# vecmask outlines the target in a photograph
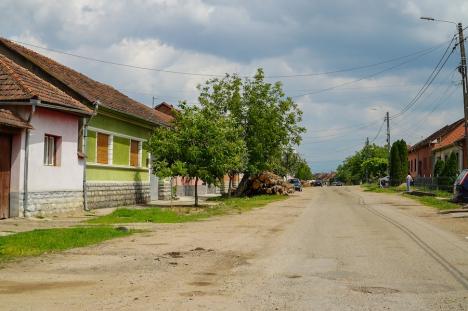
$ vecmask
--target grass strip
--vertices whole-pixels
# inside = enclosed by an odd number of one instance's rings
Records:
[[[153,207],[141,209],[132,209],[124,208],[118,209],[108,215],[103,216],[88,220],[88,223],[95,224],[137,223],[145,222],[158,223],[181,223],[205,219],[210,217],[234,213],[241,213],[255,208],[264,206],[270,203],[277,201],[285,200],[288,196],[266,195],[262,195],[251,197],[238,197],[232,198],[220,197],[212,198],[208,201],[220,203],[212,207],[206,207],[194,208],[190,211],[180,212],[172,209],[159,207]]]
[[[436,191],[435,194],[437,196],[418,196],[410,195],[403,192],[407,190],[405,186],[382,188],[376,185],[366,184],[361,186],[363,187],[365,192],[385,193],[402,194],[406,197],[417,201],[422,204],[426,206],[432,207],[440,210],[455,209],[460,208],[460,205],[450,202],[451,194],[447,192],[441,191]],[[418,190],[417,188],[413,188],[413,190]]]
[[[61,251],[73,248],[81,247],[99,243],[103,241],[119,237],[127,236],[135,232],[131,230],[126,232],[117,230],[110,227],[76,227],[72,228],[38,229],[0,237],[0,261],[4,261],[14,259],[19,257],[34,256],[40,255],[45,253]]]
[[[419,196],[421,197],[405,194],[404,196],[412,199],[415,200],[424,205],[435,208],[439,210],[456,209],[460,208],[460,205],[448,201],[448,199],[441,199],[436,197],[428,196]]]

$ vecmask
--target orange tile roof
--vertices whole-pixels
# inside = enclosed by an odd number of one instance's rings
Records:
[[[409,152],[412,152],[421,148],[427,147],[429,145],[435,140],[437,140],[445,136],[452,131],[461,124],[463,124],[464,120],[463,118],[462,118],[449,125],[446,125],[422,140],[413,145],[409,147]]]
[[[456,142],[464,138],[465,136],[465,132],[464,123],[460,123],[462,124],[458,124],[458,126],[446,134],[440,141],[440,142],[435,144],[433,150],[436,150],[443,149],[454,144]]]
[[[0,54],[0,100],[5,101],[18,101],[33,99],[37,99],[54,105],[77,109],[85,113],[92,113],[92,111],[86,106],[65,93],[51,84],[40,78],[31,72],[12,61],[6,57]]]
[[[172,117],[159,111],[153,109],[126,96],[110,86],[96,81],[78,72],[51,59],[6,39],[0,37],[0,42],[10,50],[22,56],[45,72],[61,82],[88,101],[90,104],[98,100],[104,107],[126,114],[132,115],[152,123],[161,124],[168,124],[172,121]]]
[[[11,111],[6,109],[0,109],[0,125],[4,125],[12,127],[21,128],[33,128],[26,121],[22,119]]]

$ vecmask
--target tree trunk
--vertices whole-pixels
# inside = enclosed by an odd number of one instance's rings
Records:
[[[238,196],[243,195],[246,191],[247,190],[249,181],[250,175],[246,173],[245,172],[241,180],[236,191],[236,196]]]
[[[195,187],[194,191],[195,197],[195,207],[198,207],[199,206],[198,201],[198,177],[196,177],[195,180]]]
[[[229,178],[228,193],[228,198],[232,197],[231,196],[232,188],[232,184],[233,176],[229,175],[228,174]]]

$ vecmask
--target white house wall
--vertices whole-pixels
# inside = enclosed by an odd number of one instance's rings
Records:
[[[439,158],[445,161],[446,156],[448,160],[452,152],[457,153],[459,154],[458,161],[458,169],[460,172],[463,168],[463,152],[462,147],[457,146],[454,146],[441,150],[436,151],[434,155],[435,155],[435,159],[434,164]]]
[[[78,143],[79,117],[69,114],[42,108],[37,108],[31,120],[31,124],[33,128],[30,132],[29,142],[28,181],[28,205],[25,211],[21,210],[25,216],[52,214],[67,212],[82,209],[83,205],[83,176],[84,162],[79,160],[78,155]],[[44,165],[44,140],[46,134],[60,137],[61,142],[60,153],[60,164],[57,166],[50,166]],[[22,180],[21,174],[19,179]]]

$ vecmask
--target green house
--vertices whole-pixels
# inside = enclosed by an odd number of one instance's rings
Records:
[[[93,110],[93,116],[80,118],[79,138],[77,154],[83,166],[83,200],[85,209],[145,203],[150,199],[151,187],[154,191],[158,186],[150,174],[150,156],[145,147],[145,142],[150,136],[154,128],[158,126],[168,126],[172,119],[171,115],[151,108],[130,98],[108,85],[96,81],[51,59],[6,39],[0,38],[0,52],[20,63],[42,79],[47,81],[67,94]]]

